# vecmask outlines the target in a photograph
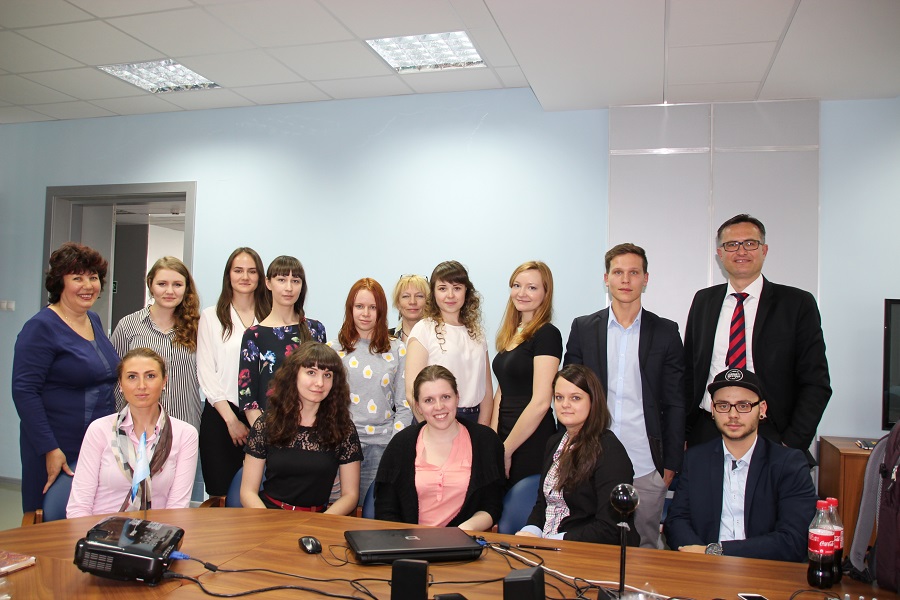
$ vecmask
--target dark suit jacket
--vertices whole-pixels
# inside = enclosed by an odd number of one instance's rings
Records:
[[[807,560],[807,537],[808,527],[815,513],[817,496],[803,452],[787,448],[760,436],[750,462],[745,495],[744,517],[746,539],[721,542],[725,555],[798,562]],[[724,482],[724,458],[723,441],[719,438],[689,449],[665,523],[665,533],[668,545],[673,549],[688,545],[705,545],[718,541],[722,508],[722,494]]]
[[[807,451],[815,436],[818,425],[832,393],[819,311],[811,293],[792,287],[776,284],[764,279],[752,336],[751,348],[754,371],[761,381],[767,405],[767,418],[760,426],[760,434],[791,447]],[[712,357],[715,332],[727,288],[726,283],[697,291],[689,313],[685,335],[685,358],[687,366],[685,381],[690,408],[687,423],[688,432],[702,411],[699,407],[705,390]]]
[[[601,437],[601,456],[596,462],[589,480],[570,492],[564,492],[563,497],[570,514],[561,521],[557,531],[566,533],[563,539],[596,543],[619,544],[620,532],[617,523],[621,522],[621,516],[613,508],[609,500],[612,490],[620,483],[633,484],[633,471],[631,462],[622,444],[611,430],[606,430]],[[563,428],[549,439],[546,448],[542,473],[535,506],[526,524],[544,528],[547,504],[543,491],[545,479],[552,464],[553,456],[565,432]],[[638,546],[640,539],[635,527],[632,514],[627,519],[630,529],[626,536],[627,545]]]
[[[677,323],[660,317],[644,309],[641,318],[639,345],[639,359],[645,424],[654,463],[661,476],[664,469],[679,471],[683,460],[686,401],[683,390],[684,363],[682,343]],[[592,314],[576,318],[573,322],[566,349],[564,364],[583,364],[595,372],[601,381],[605,394],[608,386],[607,331],[610,308]]]

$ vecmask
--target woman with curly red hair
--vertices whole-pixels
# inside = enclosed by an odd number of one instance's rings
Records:
[[[147,274],[146,281],[153,302],[148,306],[121,319],[110,338],[121,358],[130,350],[143,347],[152,349],[165,360],[168,373],[169,384],[163,392],[160,402],[169,415],[191,424],[197,430],[200,425],[201,402],[197,372],[196,355],[200,304],[194,281],[186,265],[176,257],[166,256],[156,261]],[[121,410],[125,404],[124,396],[117,390],[117,409]]]
[[[274,374],[267,409],[253,424],[246,445],[240,497],[243,507],[310,511],[346,515],[355,511],[358,505],[361,446],[349,409],[349,387],[341,359],[335,351],[322,343],[307,341],[294,350]],[[339,473],[342,484],[342,494],[331,506],[327,505],[335,478]]]
[[[108,263],[95,249],[69,241],[51,254],[45,285],[49,295],[49,305],[25,323],[15,343],[12,378],[12,397],[21,420],[20,434],[23,512],[33,511],[42,507],[43,495],[58,476],[71,476],[88,426],[94,420],[115,412],[114,390],[119,357],[107,337],[99,316],[89,310],[98,298],[105,281]]]

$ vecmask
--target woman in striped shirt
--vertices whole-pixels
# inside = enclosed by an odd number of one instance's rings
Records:
[[[130,350],[142,347],[153,349],[166,363],[169,383],[163,391],[160,401],[169,415],[186,422],[198,429],[200,424],[200,408],[201,404],[197,374],[196,355],[199,315],[199,299],[194,282],[189,271],[182,261],[175,257],[167,256],[156,261],[149,271],[146,279],[148,288],[153,301],[149,306],[122,318],[109,338],[121,358]],[[121,410],[125,404],[121,391],[116,391],[116,409]]]

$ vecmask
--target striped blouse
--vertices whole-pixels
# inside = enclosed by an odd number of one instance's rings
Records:
[[[145,347],[152,349],[164,359],[167,367],[168,380],[162,392],[160,401],[169,415],[186,422],[199,429],[201,410],[201,400],[197,372],[196,353],[180,345],[173,345],[174,331],[162,332],[151,319],[149,309],[146,307],[122,318],[109,338],[121,358],[131,349]],[[116,392],[116,402],[117,410],[121,410],[126,402],[118,386]]]

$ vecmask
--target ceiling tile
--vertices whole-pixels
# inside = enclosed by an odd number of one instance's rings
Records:
[[[667,42],[669,47],[697,45],[709,45],[766,41],[779,41],[792,13],[795,0],[754,0],[750,2],[743,0],[669,0],[670,9]]]
[[[355,37],[318,3],[313,0],[265,0],[248,3],[236,3],[208,7],[209,12],[257,45],[263,47],[285,46],[347,40]]]
[[[80,63],[43,46],[12,31],[1,31],[0,36],[0,67],[9,72],[24,72],[71,68],[81,66]]]
[[[404,76],[404,80],[416,93],[424,93],[466,91],[503,88],[503,86],[492,71],[487,68],[477,68],[475,69],[454,69],[437,72],[412,73]]]
[[[67,70],[28,74],[22,76],[30,80],[71,96],[87,100],[144,95],[145,91],[133,85],[129,84],[95,68],[82,68]]]
[[[159,50],[169,56],[195,55],[244,50],[254,47],[249,41],[202,9],[191,9],[108,19],[109,23]]]
[[[62,0],[1,0],[0,5],[0,25],[7,28],[30,27],[62,23],[90,19],[92,16]]]
[[[369,39],[430,33],[439,33],[463,29],[463,24],[448,0],[380,0],[376,2],[364,2],[357,0],[326,0],[325,5],[349,30],[362,39]]]
[[[302,80],[299,76],[281,63],[261,50],[251,50],[241,52],[178,58],[178,62],[224,87],[236,87],[294,82]]]
[[[27,109],[22,107],[12,106],[10,107],[0,107],[0,124],[7,124],[46,121],[54,120],[53,118]]]
[[[528,81],[521,69],[517,67],[504,67],[493,69],[502,82],[504,87],[511,88],[528,87]]]
[[[352,78],[393,74],[393,69],[377,55],[365,42],[353,41],[274,49],[268,52],[308,80],[322,80]]]
[[[94,104],[119,115],[129,115],[148,114],[178,111],[182,109],[174,105],[155,95],[142,96],[123,98],[101,99],[91,102]]]
[[[29,29],[19,32],[27,37],[59,52],[89,65],[96,65],[145,61],[165,58],[162,54],[103,22],[95,21]]]
[[[450,0],[450,3],[463,22],[465,28],[472,28],[497,27],[493,17],[483,0]]]
[[[761,92],[762,99],[811,98],[846,99],[869,98],[892,98],[900,96],[900,3],[896,0],[868,0],[861,10],[859,3],[836,0],[818,0],[812,3],[801,3]]]
[[[251,106],[253,103],[229,90],[223,89],[208,89],[180,92],[167,93],[166,101],[187,110],[196,110]]]
[[[318,87],[335,99],[343,99],[390,96],[412,94],[413,90],[404,83],[404,79],[397,75],[390,76],[322,81],[315,83]]]
[[[117,116],[111,112],[87,102],[81,101],[72,102],[45,104],[28,107],[35,111],[57,119],[71,119],[90,118],[110,116]]]
[[[188,0],[129,0],[125,1],[119,0],[68,0],[69,2],[98,17],[105,18],[161,11],[182,8],[189,8],[194,5]]]
[[[776,47],[774,42],[709,46],[697,46],[670,48],[668,52],[668,74],[667,81],[670,85],[712,83],[757,82],[761,81],[765,75]]]
[[[309,83],[291,83],[285,84],[239,88],[234,91],[257,104],[282,104],[300,102],[322,101],[331,99],[328,95]]]
[[[477,28],[468,31],[469,36],[482,58],[489,66],[496,67],[516,66],[517,64],[515,57],[500,32],[496,27],[491,27],[487,28]]]
[[[76,99],[28,80],[16,75],[0,76],[0,100],[15,104],[27,105],[32,104],[40,104],[74,100]]]
[[[722,83],[687,85],[668,85],[666,95],[666,101],[673,104],[682,103],[692,103],[697,102],[701,103],[718,102],[751,101],[756,99],[756,94],[759,87],[759,82],[745,82],[743,83]]]

